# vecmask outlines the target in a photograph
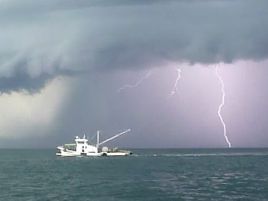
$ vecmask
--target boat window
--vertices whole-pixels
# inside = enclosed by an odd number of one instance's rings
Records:
[[[84,142],[78,142],[78,144],[84,144]]]

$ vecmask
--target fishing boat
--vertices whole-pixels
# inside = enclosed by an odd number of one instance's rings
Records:
[[[76,137],[73,144],[66,144],[57,147],[58,151],[56,154],[58,156],[68,157],[69,156],[125,156],[133,154],[130,151],[126,150],[120,150],[117,148],[109,149],[108,147],[104,146],[103,145],[108,142],[131,131],[132,130],[128,129],[111,137],[101,142],[100,141],[100,133],[98,130],[97,135],[97,140],[96,144],[90,144],[88,138],[87,140],[85,134],[82,139],[77,136]]]

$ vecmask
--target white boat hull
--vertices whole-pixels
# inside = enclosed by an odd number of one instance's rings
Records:
[[[113,156],[126,156],[131,155],[131,152],[108,152],[92,153],[84,153],[82,154],[74,152],[68,152],[62,151],[64,152],[56,153],[57,156],[68,157],[75,157],[82,156],[91,157],[108,156],[108,157]]]

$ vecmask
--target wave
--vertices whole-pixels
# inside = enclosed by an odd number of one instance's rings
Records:
[[[137,154],[133,154],[134,157],[211,157],[220,156],[224,157],[247,156],[268,156],[268,152],[249,152],[245,153],[246,152],[242,153],[165,153],[147,154],[141,154],[143,153]]]

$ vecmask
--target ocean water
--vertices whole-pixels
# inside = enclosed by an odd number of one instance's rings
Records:
[[[55,157],[55,150],[0,150],[0,201],[47,201],[49,200],[84,201],[90,200],[95,201],[108,201],[118,200],[127,201],[142,200],[146,201],[155,200],[161,200],[165,201],[174,200],[202,200],[207,201],[211,200],[220,201],[238,200],[249,201],[268,201],[268,149],[176,149],[152,150],[134,150],[134,155],[127,157],[106,157],[90,158],[86,157],[68,158]]]

